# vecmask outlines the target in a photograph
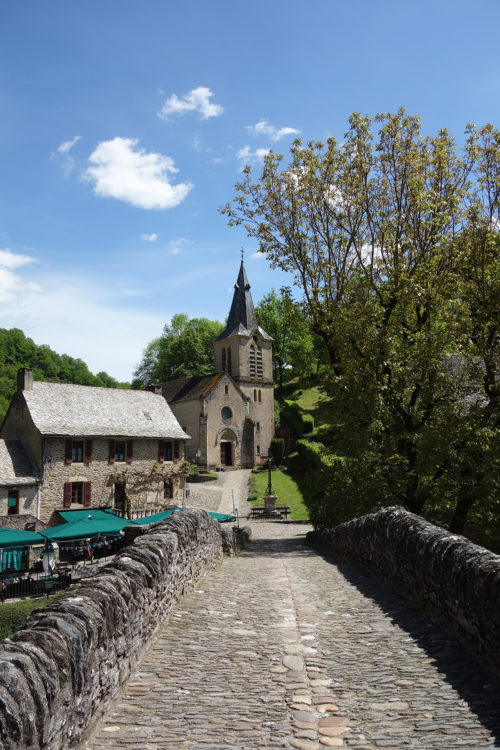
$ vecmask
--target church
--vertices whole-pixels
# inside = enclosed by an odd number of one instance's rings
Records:
[[[214,342],[215,374],[169,381],[152,387],[154,391],[163,395],[182,428],[191,437],[186,443],[186,458],[196,464],[211,467],[251,468],[268,454],[270,442],[274,434],[274,397],[272,363],[272,339],[258,324],[243,260],[242,258],[226,327]]]

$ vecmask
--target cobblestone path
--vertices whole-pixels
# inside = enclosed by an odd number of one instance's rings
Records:
[[[325,747],[372,748],[410,748],[429,750],[500,747],[500,697],[500,688],[489,680],[466,654],[403,598],[351,564],[327,560],[302,546],[307,526],[252,521],[254,539],[250,549],[209,574],[192,595],[184,598],[137,670],[84,747],[90,750],[193,750],[242,750],[285,748],[320,750]],[[234,480],[240,504],[246,477],[243,472]]]

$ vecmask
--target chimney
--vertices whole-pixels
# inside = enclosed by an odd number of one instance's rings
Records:
[[[33,370],[30,368],[19,368],[17,375],[17,381],[18,391],[33,390]]]
[[[152,392],[157,395],[162,395],[162,386],[160,385],[148,385],[145,390],[148,391]]]

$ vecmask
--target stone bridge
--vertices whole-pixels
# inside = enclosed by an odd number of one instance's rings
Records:
[[[326,557],[303,545],[308,526],[260,521],[252,523],[253,540],[249,548],[210,571],[172,612],[112,704],[79,746],[81,750],[244,750],[284,748],[319,750],[324,747],[343,747],[361,750],[376,748],[446,749],[500,747],[500,685],[452,635],[446,622],[423,614],[402,591],[345,559]],[[229,511],[232,488],[240,505],[245,511],[247,471],[227,473],[221,509]]]

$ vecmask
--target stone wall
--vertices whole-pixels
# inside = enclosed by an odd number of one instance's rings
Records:
[[[158,440],[138,438],[133,439],[133,456],[131,462],[109,462],[109,438],[92,438],[92,459],[90,463],[81,462],[65,463],[65,438],[46,438],[46,455],[52,459],[53,467],[48,462],[45,467],[44,481],[41,488],[40,518],[47,523],[59,522],[54,515],[54,511],[63,510],[63,491],[65,482],[91,482],[91,507],[114,506],[114,478],[123,473],[150,472],[158,460]],[[146,489],[141,486],[137,491],[131,486],[127,486],[127,495],[131,502],[131,510],[142,509],[152,514],[161,511],[171,502],[181,503],[183,480],[179,477],[174,479],[174,495],[172,499],[164,498],[163,480],[161,476],[157,481],[151,480]],[[179,466],[184,454],[184,442],[179,440],[180,457],[178,463],[165,461],[162,467],[172,466],[172,470]],[[72,509],[79,507],[75,505]]]
[[[12,489],[17,490],[19,499],[19,513],[26,514],[37,515],[39,496],[38,494],[39,490],[38,485],[31,485],[15,484],[14,481],[10,487],[4,486],[0,487],[0,515],[4,516],[8,516],[8,499]],[[8,518],[14,518],[14,514]]]
[[[94,721],[104,712],[147,648],[153,636],[181,595],[192,587],[205,571],[218,563],[222,555],[222,536],[220,526],[203,511],[189,510],[176,514],[138,538],[90,580],[84,580],[47,607],[36,610],[13,636],[0,643],[0,747],[6,750],[64,750],[77,747]]]
[[[454,535],[401,508],[387,508],[376,513],[359,518],[329,530],[310,532],[307,536],[308,543],[324,552],[344,556],[357,562],[372,571],[389,579],[401,587],[423,607],[442,616],[454,632],[467,641],[482,661],[496,672],[500,670],[500,557],[460,536]]]

